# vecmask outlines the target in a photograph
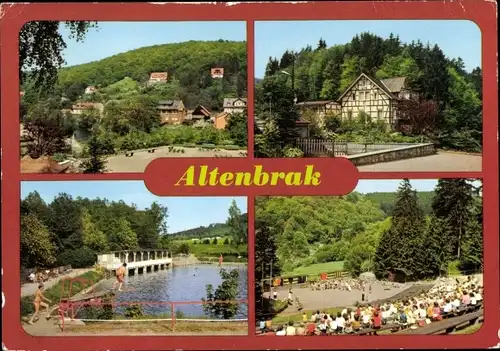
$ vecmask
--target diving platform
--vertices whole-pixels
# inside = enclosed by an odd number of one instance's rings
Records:
[[[167,269],[172,266],[172,258],[170,253],[166,250],[144,250],[124,251],[116,251],[105,254],[98,255],[98,259],[97,264],[109,270],[115,272],[123,263],[127,263],[127,270],[128,275],[132,275]]]

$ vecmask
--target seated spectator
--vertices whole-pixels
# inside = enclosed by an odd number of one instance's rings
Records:
[[[310,336],[314,336],[316,333],[316,331],[317,327],[315,323],[311,322],[307,324],[306,331],[306,335]]]
[[[266,330],[266,324],[265,320],[261,320],[259,324],[259,328],[262,333],[264,333]]]
[[[320,312],[318,311],[316,311],[316,313],[312,315],[311,320],[309,321],[316,323],[320,322]]]
[[[272,320],[270,319],[266,321],[266,329],[271,330],[272,328]]]
[[[374,315],[372,319],[372,328],[376,330],[380,329],[382,325],[382,319],[378,311],[375,311]],[[374,335],[377,335],[377,333],[375,330]]]
[[[286,331],[283,326],[279,326],[277,329],[276,334],[276,336],[286,336]]]
[[[327,323],[327,318],[323,318],[318,327],[319,331],[320,331],[320,335],[327,335],[328,328]]]
[[[308,321],[308,316],[306,312],[304,312],[302,316],[302,321],[303,323],[307,323]]]
[[[400,324],[403,328],[407,326],[408,322],[406,312],[405,314],[404,309],[400,309],[400,311],[398,315],[398,324]]]
[[[354,332],[361,330],[360,315],[355,315],[352,324],[352,328]]]
[[[476,306],[477,304],[477,300],[474,293],[472,291],[469,296],[470,296],[470,305],[472,306]]]
[[[443,307],[443,312],[444,314],[448,314],[452,312],[453,308],[453,306],[450,300],[450,299],[447,298]]]
[[[341,314],[341,312],[338,312],[337,315],[336,319],[337,329],[337,333],[339,334],[343,332],[345,325],[345,320]]]
[[[304,323],[300,323],[300,324],[296,329],[296,335],[301,336],[305,335],[305,330]]]
[[[442,320],[441,309],[439,306],[438,302],[435,302],[434,305],[433,309],[432,320],[437,321]]]
[[[470,303],[470,297],[468,293],[469,292],[464,291],[462,297],[461,302],[463,306],[468,306]]]
[[[295,329],[293,321],[289,321],[286,330],[286,335],[288,336],[292,336],[296,335],[296,327]]]

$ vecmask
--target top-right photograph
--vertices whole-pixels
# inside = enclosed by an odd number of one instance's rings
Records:
[[[478,26],[471,21],[429,20],[366,20],[362,21],[283,21],[255,23],[255,123],[254,156],[259,158],[304,157],[344,157],[354,163],[360,171],[377,172],[477,172],[482,170],[482,99],[481,32]]]

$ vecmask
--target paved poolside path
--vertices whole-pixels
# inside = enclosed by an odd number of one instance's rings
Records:
[[[441,151],[434,155],[409,159],[362,166],[357,168],[362,172],[419,172],[478,172],[482,171],[482,156],[470,154],[447,152]]]

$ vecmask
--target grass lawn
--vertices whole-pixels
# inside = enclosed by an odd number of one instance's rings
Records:
[[[460,330],[455,331],[450,334],[456,335],[463,334],[472,334],[477,332],[482,327],[482,323],[480,324],[475,324],[467,327]]]
[[[85,289],[95,284],[104,278],[104,274],[96,271],[89,271],[74,278],[71,287],[71,296],[73,296]],[[44,292],[44,296],[51,300],[51,305],[57,303],[63,297],[68,297],[69,293],[70,281],[69,279],[63,279],[55,285]],[[21,315],[24,316],[34,313],[33,296],[28,296],[21,298]],[[83,284],[80,282],[74,280],[79,278],[87,280],[87,284]],[[63,295],[62,286],[64,283],[64,293]]]
[[[275,326],[283,324],[287,324],[290,321],[297,322],[301,322],[302,320],[303,313],[306,312],[309,320],[312,316],[318,310],[305,310],[299,313],[288,314],[284,313],[276,316],[272,319],[272,324]],[[336,315],[337,313],[342,311],[342,308],[334,307],[335,308],[330,308],[322,309],[322,311],[320,312],[326,311],[330,314],[332,315]]]
[[[304,276],[319,275],[322,273],[327,273],[339,271],[343,271],[344,261],[336,261],[332,262],[316,264],[304,267],[296,267],[293,271],[289,272],[283,274],[283,276]]]

